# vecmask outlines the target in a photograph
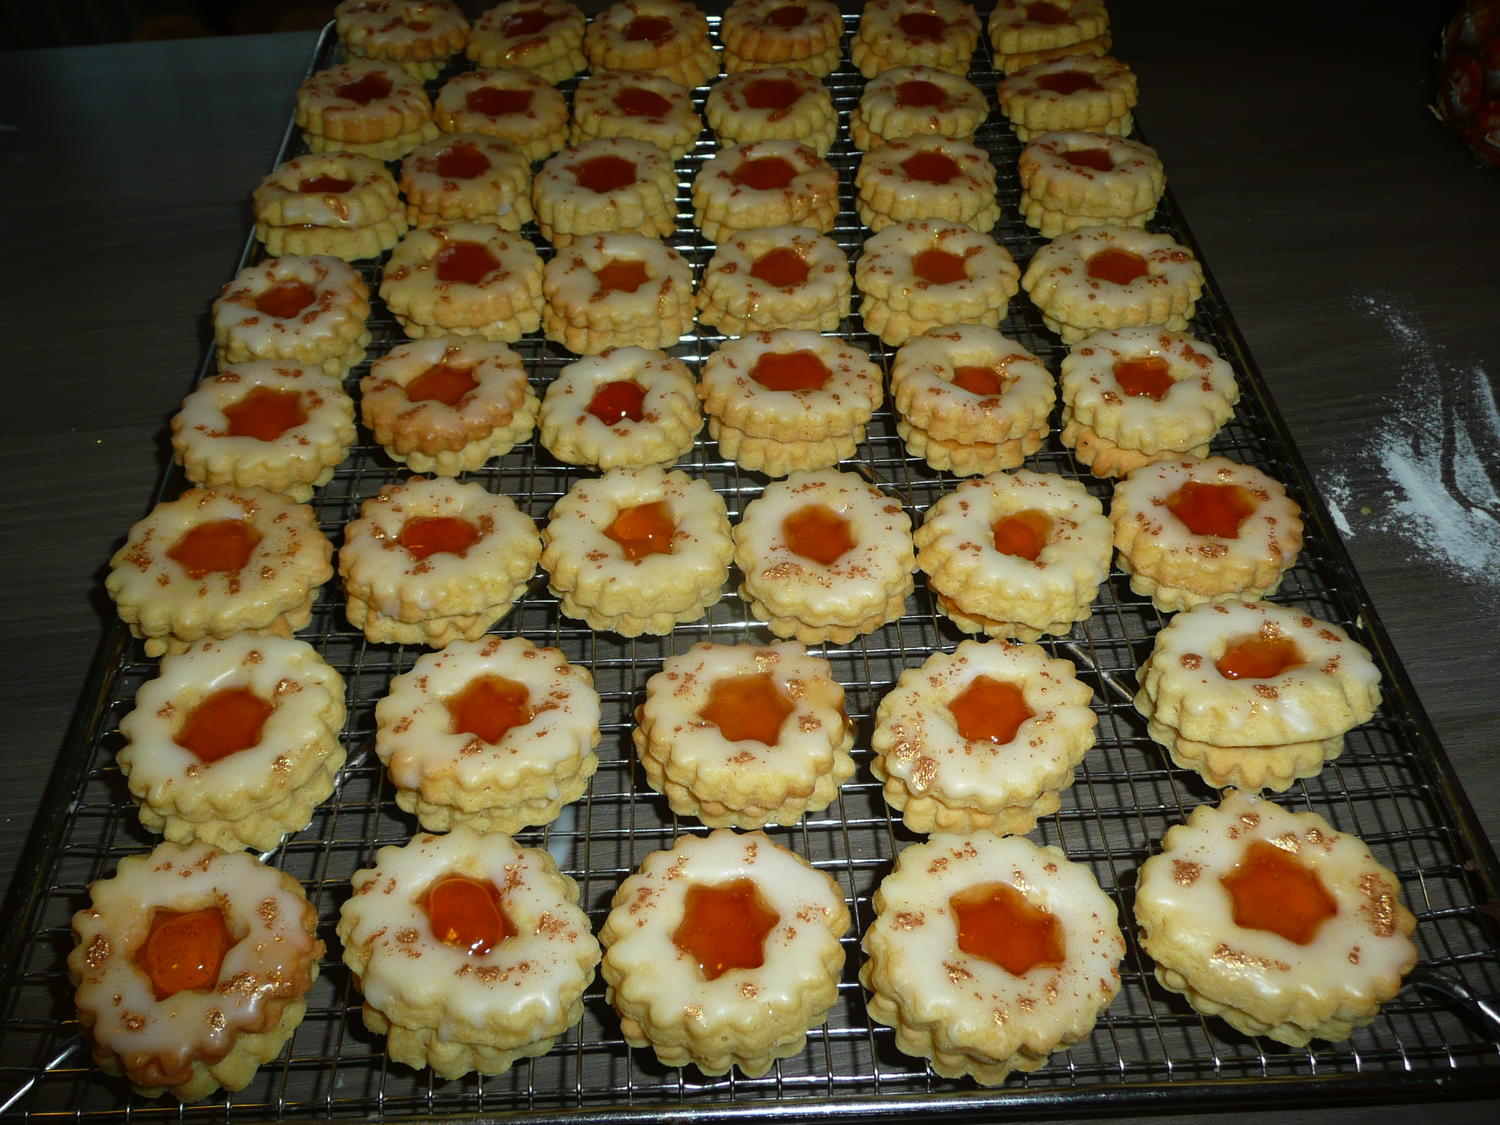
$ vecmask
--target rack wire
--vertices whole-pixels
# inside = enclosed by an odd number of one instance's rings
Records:
[[[328,949],[301,1028],[246,1089],[182,1108],[172,1098],[145,1100],[94,1068],[78,1032],[65,965],[72,913],[86,903],[88,884],[153,845],[114,759],[120,720],[155,667],[120,625],[110,630],[33,836],[29,867],[36,874],[7,907],[5,992],[0,993],[0,1112],[26,1118],[250,1121],[294,1117],[410,1119],[443,1116],[625,1122],[672,1116],[696,1121],[772,1116],[881,1117],[913,1112],[1007,1115],[1217,1106],[1493,1093],[1500,1088],[1500,953],[1488,905],[1498,897],[1496,866],[1219,292],[1211,277],[1190,328],[1233,364],[1243,387],[1237,415],[1214,441],[1213,451],[1260,467],[1285,483],[1306,514],[1306,546],[1275,598],[1347,627],[1375,652],[1387,698],[1373,720],[1349,734],[1344,755],[1278,799],[1359,835],[1399,877],[1417,918],[1421,963],[1402,992],[1348,1042],[1294,1049],[1236,1033],[1158,987],[1130,926],[1135,873],[1168,828],[1217,795],[1195,775],[1173,767],[1130,705],[1136,671],[1163,619],[1113,571],[1089,620],[1045,647],[1073,661],[1093,691],[1099,736],[1056,815],[1044,818],[1032,835],[1089,867],[1117,906],[1128,940],[1120,993],[1089,1038],[996,1090],[942,1077],[896,1049],[892,1032],[870,1020],[857,974],[874,889],[901,847],[918,839],[893,818],[870,771],[869,738],[877,702],[905,669],[961,640],[920,579],[902,618],[850,644],[818,646],[847,692],[858,770],[829,809],[769,833],[835,878],[854,918],[836,1005],[802,1051],[758,1079],[669,1068],[624,1042],[599,980],[586,992],[583,1019],[547,1053],[498,1076],[445,1081],[391,1062],[359,1017],[359,995],[340,959],[334,928],[353,871],[414,832],[372,750],[374,703],[423,650],[370,644],[344,620],[336,582],[322,589],[304,636],[347,678],[349,760],[311,825],[263,857],[303,882]],[[601,925],[615,887],[649,853],[702,826],[675,818],[648,785],[629,747],[633,708],[661,660],[700,641],[763,641],[767,634],[730,590],[702,621],[636,640],[595,632],[564,616],[539,575],[496,631],[555,646],[591,669],[603,701],[601,764],[586,795],[551,825],[518,834],[520,842],[546,847],[577,882],[594,927]],[[844,463],[899,500],[915,521],[956,482],[906,455],[888,405],[877,413],[855,457]],[[530,441],[465,477],[512,497],[539,522],[584,470],[562,465]],[[397,469],[366,436],[311,503],[331,540]],[[995,157],[1003,217],[993,234],[1023,263],[1043,242],[1019,220],[1018,142],[995,113],[976,138]],[[713,483],[735,520],[766,482],[726,461],[703,435],[678,467]],[[714,249],[695,231],[687,192],[695,169],[716,147],[708,131],[679,165],[678,234],[671,242],[700,273]],[[833,237],[855,258],[865,237],[851,202],[858,155],[843,131],[828,159],[840,174],[842,207]],[[1056,370],[1065,351],[1022,295],[1001,327]],[[1026,467],[1076,479],[1107,504],[1110,485],[1081,472],[1058,438],[1055,421],[1048,443]],[[516,344],[539,391],[571,357],[540,338]],[[847,62],[826,80],[845,124],[864,83]],[[892,353],[853,316],[840,330],[888,370]],[[1193,245],[1183,217],[1168,193],[1151,227]],[[405,338],[377,299],[371,358]],[[722,340],[708,333],[683,339],[673,352],[695,369]],[[992,98],[998,78],[983,44],[969,77]],[[320,41],[308,72],[338,61],[330,28]],[[276,164],[306,150],[290,125]],[[159,496],[174,495],[184,482],[174,469],[164,476]],[[261,257],[252,237],[239,265]],[[380,264],[362,267],[375,289]],[[352,392],[367,366],[348,375]]]

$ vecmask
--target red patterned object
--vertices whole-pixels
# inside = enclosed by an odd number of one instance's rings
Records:
[[[1500,167],[1500,0],[1466,0],[1461,10],[1445,26],[1437,55],[1434,114],[1447,125],[1484,164]]]

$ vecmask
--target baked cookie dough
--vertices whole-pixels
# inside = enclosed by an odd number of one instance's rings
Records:
[[[450,476],[478,468],[492,458],[502,456],[531,435],[539,409],[539,399],[529,384],[522,358],[507,346],[475,336],[441,336],[401,344],[371,364],[369,373],[360,381],[362,421],[389,457],[419,472]]]
[[[839,7],[830,0],[734,0],[723,13],[719,30],[725,71],[732,74],[765,66],[793,66],[823,78],[841,64],[843,23]]]
[[[578,480],[554,506],[543,534],[542,565],[549,575],[549,589],[560,599],[563,612],[599,631],[611,631],[624,636],[670,633],[676,624],[697,621],[721,598],[733,549],[725,502],[706,481],[694,479],[682,472],[648,467],[609,469],[601,477]]]
[[[457,221],[411,231],[392,252],[383,269],[379,293],[407,336],[415,338],[450,335],[478,335],[488,340],[514,342],[541,325],[543,263],[535,248],[523,237],[492,222]]]
[[[1006,75],[1035,63],[1067,55],[1104,55],[1111,46],[1108,14],[1103,0],[998,0],[986,23],[995,65]]]
[[[1037,357],[996,329],[978,325],[953,325],[931,329],[901,346],[891,363],[891,397],[897,413],[897,429],[909,454],[925,461],[931,467],[965,477],[1015,468],[1042,446],[1049,431],[1048,417],[1056,397],[1052,377]]]
[[[684,362],[654,349],[625,347],[606,350],[602,355],[584,357],[564,367],[546,389],[540,412],[539,439],[545,449],[561,462],[603,469],[670,464],[692,449],[701,424],[695,381]]]
[[[937,600],[939,609],[964,631],[1027,641],[1069,632],[1075,622],[1086,620],[1110,565],[1110,527],[1099,502],[1078,482],[1057,476],[1018,470],[965,480],[931,506],[921,527],[916,530],[917,562]]]
[[[406,216],[411,227],[429,227],[462,220],[485,220],[513,232],[532,219],[530,195],[531,169],[529,160],[511,142],[479,133],[445,134],[417,147],[403,160],[399,184],[406,198]]]
[[[337,36],[348,56],[395,61],[411,76],[421,79],[434,79],[449,59],[463,50],[469,33],[469,23],[461,8],[450,0],[342,0],[334,9]]]
[[[1009,120],[1012,129],[1022,141],[1031,141],[1050,131],[1086,131],[1127,137],[1133,128],[1132,108],[1136,105],[1138,90],[1136,76],[1126,64],[1105,54],[1070,54],[1033,63],[1008,75],[997,85],[997,99],[1001,111]]]
[[[895,66],[924,65],[962,75],[967,73],[979,37],[980,23],[973,7],[962,0],[868,0],[861,13],[858,29],[850,42],[850,59],[867,80]]]
[[[702,163],[693,181],[691,192],[695,223],[707,239],[717,242],[739,231],[763,227],[789,225],[804,226],[825,234],[833,229],[839,206],[839,175],[814,149],[792,140],[765,140],[724,148]]]
[[[1085,1040],[1118,991],[1125,946],[1115,907],[1087,867],[1069,860],[1059,848],[1039,846],[1023,836],[941,834],[902,850],[874,895],[875,918],[861,940],[867,958],[860,971],[871,1018],[894,1029],[896,1046],[904,1053],[930,1060],[933,1071],[947,1079],[968,1076],[985,1086],[999,1086],[1011,1072],[1038,1070],[1052,1052]]]
[[[436,136],[439,130],[432,118],[432,105],[420,79],[408,75],[399,64],[385,60],[353,58],[312,75],[298,87],[294,122],[302,130],[304,141],[314,153],[344,150],[384,160],[399,159],[418,145]]]
[[[634,233],[604,232],[574,239],[546,263],[543,278],[543,330],[546,337],[577,354],[596,355],[614,346],[669,348],[694,330],[695,314],[692,268],[682,254],[654,238]]]
[[[219,368],[258,359],[286,361],[320,369],[338,379],[364,358],[370,335],[365,325],[370,312],[369,289],[362,277],[344,260],[326,255],[276,257],[246,266],[223,288],[210,311]]]
[[[592,138],[561,152],[547,161],[532,181],[533,207],[541,234],[559,248],[569,245],[574,239],[603,232],[626,232],[664,238],[676,232],[676,173],[670,156],[655,144],[625,136]]]
[[[430,1067],[439,1078],[456,1079],[470,1073],[502,1074],[522,1059],[543,1055],[582,1018],[582,995],[592,981],[600,951],[580,902],[577,885],[544,850],[520,847],[505,833],[478,834],[461,826],[443,835],[419,835],[403,846],[387,846],[377,851],[375,866],[354,872],[353,893],[341,908],[337,929],[346,962],[363,996],[362,1017],[369,1031],[386,1037],[386,1052],[393,1061],[417,1068]]]
[[[804,330],[779,329],[726,340],[703,362],[698,389],[710,430],[722,454],[742,467],[778,477],[798,469],[822,469],[853,455],[883,394],[881,371],[862,349],[839,339]]]
[[[962,223],[939,220],[914,220],[893,224],[867,239],[855,267],[855,284],[860,293],[860,313],[866,328],[892,347],[932,329],[957,324],[976,324],[997,328],[1017,290],[1020,272],[1007,250],[991,236]]]
[[[140,806],[140,823],[177,844],[203,840],[225,850],[276,848],[283,836],[307,828],[316,806],[329,796],[346,755],[339,737],[345,719],[344,680],[309,644],[296,639],[240,633],[221,640],[201,641],[162,659],[158,674],[137,691],[133,709],[119,723],[125,745],[116,753],[117,762]]]
[[[1379,673],[1366,650],[1337,625],[1314,618],[1303,611],[1266,602],[1202,604],[1176,615],[1157,635],[1150,655],[1140,670],[1134,708],[1147,719],[1149,736],[1168,750],[1175,765],[1195,771],[1213,786],[1285,791],[1299,778],[1314,776],[1343,752],[1345,733],[1371,718],[1380,702]]]
[[[221,639],[241,631],[287,637],[310,622],[316,589],[332,576],[332,545],[320,530],[313,509],[282,494],[254,486],[239,488],[194,488],[157,505],[131,528],[124,544],[111,558],[105,587],[133,636],[143,639],[147,657],[183,651],[193,642],[209,638]]]
[[[641,72],[604,72],[584,79],[574,92],[570,142],[575,146],[593,138],[626,137],[655,144],[676,161],[693,149],[702,130],[702,122],[689,89],[665,76]]]
[[[1022,188],[1020,200],[1022,218],[1044,237],[1050,238],[1082,227],[1110,223],[1123,226],[1144,227],[1154,216],[1166,183],[1163,166],[1154,149],[1140,142],[1096,132],[1046,132],[1023,148],[1017,167]]]
[[[791,139],[805,144],[822,156],[826,156],[838,132],[838,115],[833,106],[831,94],[819,77],[802,68],[787,66],[769,66],[729,75],[712,85],[705,104],[705,118],[721,146],[771,139]]]
[[[1173,331],[1185,331],[1203,287],[1203,269],[1190,250],[1165,234],[1151,233],[1139,228],[1108,224],[1081,228],[1054,239],[1035,253],[1020,281],[1050,329],[1071,345],[1095,330],[1157,324]]]
[[[694,5],[680,0],[620,0],[593,18],[584,36],[584,51],[594,72],[621,71],[661,74],[691,89],[702,85],[720,73],[719,53],[710,42],[707,19]]]
[[[437,832],[463,827],[481,833],[512,833],[553,822],[565,806],[582,796],[598,764],[600,701],[587,668],[570,664],[559,649],[538,647],[525,638],[490,636],[455,642],[420,657],[410,670],[392,678],[388,693],[376,703],[375,751],[394,785],[397,806],[417,817],[424,831]]]
[[[384,165],[375,159],[348,151],[305,155],[284,162],[263,178],[251,195],[257,235],[269,255],[327,254],[352,261],[376,257],[395,245],[408,227],[394,179]]]
[[[1398,878],[1373,857],[1364,842],[1312,812],[1292,813],[1261,797],[1230,790],[1218,806],[1198,805],[1187,821],[1168,830],[1159,853],[1147,858],[1139,873],[1135,903],[1143,950],[1155,961],[1155,979],[1206,1016],[1219,1017],[1243,1033],[1301,1048],[1314,1039],[1342,1041],[1375,1018],[1381,1005],[1393,998],[1419,955],[1411,939],[1417,920],[1402,902]]]
[[[75,945],[66,958],[80,1025],[97,1065],[110,1074],[124,1076],[141,1097],[156,1098],[168,1091],[183,1102],[199,1101],[221,1087],[234,1092],[249,1085],[259,1067],[277,1056],[300,1024],[325,945],[316,936],[317,914],[297,880],[243,852],[224,852],[202,841],[187,846],[166,842],[148,854],[123,857],[114,875],[89,884],[90,905],[72,916]]]
[[[734,232],[723,237],[705,268],[697,297],[700,324],[716,327],[727,336],[739,336],[782,328],[826,332],[836,332],[850,311],[852,284],[846,253],[829,237],[807,227],[777,226]]]
[[[850,113],[849,134],[856,148],[866,152],[897,138],[934,135],[970,142],[990,110],[984,94],[965,77],[933,67],[918,65],[893,67],[880,73],[866,85],[857,105]]]
[[[465,52],[468,58],[481,67],[530,70],[555,85],[586,69],[587,64],[582,47],[586,19],[579,8],[566,0],[505,0],[484,13],[472,26]]]
[[[1115,486],[1110,514],[1119,562],[1136,593],[1150,596],[1156,608],[1169,613],[1205,602],[1253,600],[1274,592],[1297,557],[1304,539],[1299,505],[1287,495],[1283,485],[1256,467],[1216,456],[1156,462],[1136,469]]]
[[[667,850],[650,853],[617,890],[599,936],[606,950],[600,972],[607,983],[606,998],[619,1015],[624,1038],[634,1048],[650,1047],[663,1066],[694,1065],[705,1074],[723,1074],[736,1067],[749,1078],[764,1075],[778,1059],[796,1056],[804,1047],[807,1031],[821,1023],[838,998],[838,981],[845,958],[839,941],[851,925],[843,894],[832,878],[760,832],[740,834],[723,828],[706,837],[682,836]]]
[[[1240,393],[1233,369],[1210,344],[1186,334],[1153,327],[1134,327],[1094,332],[1075,343],[1062,363],[1059,383],[1063,405],[1061,441],[1095,477],[1119,477],[1146,464],[1188,456],[1207,456],[1211,440],[1232,416]]]
[[[1068,660],[1052,658],[1040,645],[964,640],[952,654],[935,652],[919,667],[903,671],[895,687],[881,699],[871,740],[873,774],[882,781],[885,799],[913,832],[1027,834],[1040,818],[1060,809],[1060,792],[1073,784],[1074,770],[1094,744],[1097,717],[1089,706],[1093,694]]]
[[[476,133],[495,136],[513,143],[530,162],[544,159],[565,146],[568,133],[568,109],[566,99],[549,81],[532,71],[521,69],[477,69],[457,75],[443,86],[434,104],[434,118],[439,128],[448,133]]]
[[[373,643],[423,644],[438,649],[455,640],[476,640],[507,613],[532,577],[541,549],[534,522],[506,496],[491,493],[478,483],[460,483],[452,478],[413,477],[387,485],[360,505],[360,516],[346,526],[339,559],[349,621]]]
[[[856,207],[862,223],[875,233],[891,225],[912,220],[943,220],[966,224],[980,231],[989,231],[1001,216],[995,186],[995,168],[984,150],[968,142],[944,136],[918,136],[893,139],[863,156],[855,176]]]
[[[743,576],[741,595],[756,618],[767,623],[772,633],[811,644],[831,641],[843,645],[900,617],[913,586],[914,562],[910,519],[900,505],[858,474],[826,470],[793,472],[786,480],[774,482],[748,504],[734,529],[735,561]]]

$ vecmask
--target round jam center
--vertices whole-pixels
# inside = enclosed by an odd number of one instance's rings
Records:
[[[493,117],[527,112],[531,108],[534,92],[530,90],[509,89],[489,87],[481,87],[469,92],[465,99],[466,108],[470,111]]]
[[[1161,401],[1175,384],[1170,374],[1168,362],[1158,356],[1117,360],[1113,365],[1112,370],[1115,381],[1126,396],[1149,398],[1154,401]]]
[[[783,520],[782,531],[787,547],[797,555],[828,567],[856,546],[856,542],[847,519],[823,505],[811,504],[797,510]]]
[[[407,399],[412,402],[436,401],[452,408],[479,385],[474,377],[472,366],[448,364],[444,361],[430,366],[407,384],[404,389]]]
[[[955,367],[952,383],[956,386],[979,397],[996,397],[1004,391],[1005,382],[999,372],[991,367],[972,365]]]
[[[409,518],[402,527],[398,541],[414,561],[422,561],[435,554],[446,553],[461,555],[479,538],[479,531],[474,525],[460,518],[445,516]]]
[[[255,297],[255,308],[262,314],[282,319],[289,319],[298,315],[316,300],[316,289],[302,282],[293,280],[278,282]]]
[[[187,716],[182,726],[173,736],[173,741],[207,765],[259,744],[265,723],[276,708],[249,689],[242,686],[216,691],[199,702]]]
[[[683,917],[673,934],[673,944],[681,952],[694,959],[706,980],[714,980],[730,970],[760,968],[764,962],[764,940],[780,921],[780,915],[767,905],[753,879],[741,878],[714,885],[694,883],[686,891]]]
[[[511,729],[529,724],[536,715],[530,704],[529,691],[525,685],[500,675],[486,674],[475,678],[456,694],[442,700],[450,716],[450,731],[457,735],[471,735],[491,745],[497,745]]]
[[[439,281],[478,285],[490,274],[499,269],[501,263],[488,247],[481,243],[468,241],[459,241],[446,244],[433,258]]]
[[[1040,89],[1066,96],[1086,90],[1098,90],[1102,88],[1092,75],[1079,70],[1068,70],[1052,74],[1043,75],[1037,78],[1035,83]]]
[[[1123,286],[1150,273],[1145,259],[1136,254],[1114,248],[1107,248],[1092,256],[1087,262],[1087,273],[1090,278],[1107,281]]]
[[[246,520],[227,519],[207,522],[192,527],[165,553],[183,567],[191,578],[197,579],[214,572],[235,573],[246,567],[261,536]]]
[[[1216,670],[1226,679],[1271,679],[1305,662],[1304,658],[1294,641],[1282,635],[1252,635],[1233,641],[1215,663]]]
[[[775,352],[764,353],[756,361],[749,373],[753,380],[769,390],[782,391],[814,390],[823,388],[831,375],[829,368],[817,354],[809,349],[783,353]]]
[[[745,103],[751,108],[759,110],[786,110],[796,103],[802,95],[802,89],[796,82],[786,79],[771,79],[761,78],[748,83],[744,92]]]
[[[508,37],[517,37],[533,35],[557,21],[561,17],[536,9],[528,9],[507,17],[501,24],[501,35]]]
[[[239,400],[223,409],[227,424],[227,433],[231,436],[248,437],[267,442],[274,441],[288,431],[307,422],[307,413],[303,407],[301,394],[295,391],[279,390],[257,386]]]
[[[671,103],[668,99],[653,91],[639,87],[627,87],[617,92],[612,99],[617,109],[625,115],[652,118],[664,118],[671,112]]]
[[[1034,562],[1047,544],[1052,528],[1052,519],[1045,513],[1036,509],[1027,509],[1002,518],[991,525],[993,541],[996,550],[1003,554],[1028,560]]]
[[[630,186],[636,182],[636,167],[633,161],[615,155],[601,155],[589,159],[577,165],[572,166],[570,170],[579,186],[599,194],[603,194]]]
[[[935,14],[924,12],[908,12],[901,15],[895,23],[908,38],[930,41],[939,41],[948,27],[948,22]]]
[[[754,190],[776,190],[787,187],[797,175],[796,168],[787,160],[781,157],[771,156],[741,162],[731,173],[730,178],[736,185]]]
[[[336,96],[360,105],[367,105],[373,101],[387,97],[393,89],[392,81],[388,76],[372,70],[357,80],[339,85],[335,89]]]
[[[208,992],[217,985],[225,955],[237,943],[229,931],[220,908],[209,907],[203,909],[183,912],[158,908],[153,910],[150,926],[145,939],[134,955],[135,964],[147,975],[156,1001],[163,1001],[182,991]]]
[[[616,291],[628,293],[634,293],[650,279],[644,263],[638,260],[622,259],[614,259],[593,273],[602,292]]]
[[[896,93],[896,100],[898,105],[911,108],[941,108],[947,104],[947,95],[943,88],[935,83],[924,80],[908,80],[899,84]]]
[[[1020,891],[1005,882],[973,886],[953,896],[949,902],[957,927],[959,948],[965,953],[989,961],[1013,976],[1019,977],[1038,967],[1057,968],[1064,963],[1066,956],[1063,928],[1052,913],[1031,903]]]
[[[1232,899],[1234,923],[1242,928],[1272,932],[1295,944],[1306,945],[1313,941],[1322,923],[1338,914],[1337,904],[1317,875],[1287,851],[1263,840],[1254,840],[1248,845],[1240,862],[1220,880]]]
[[[914,154],[901,162],[901,167],[909,180],[940,185],[949,183],[961,175],[961,168],[951,157],[942,152],[934,150],[926,150]]]
[[[1107,149],[1097,147],[1069,151],[1063,154],[1064,159],[1075,166],[1105,172],[1113,171],[1114,163]]]
[[[638,384],[629,380],[616,380],[604,384],[597,389],[586,408],[587,412],[607,425],[614,425],[626,419],[632,422],[641,422],[643,418],[643,407],[646,391]]]
[[[1254,499],[1244,488],[1234,484],[1211,484],[1194,481],[1188,481],[1166,498],[1166,506],[1189,531],[1196,535],[1237,540],[1241,524],[1258,508]]]
[[[476,146],[467,142],[459,142],[443,149],[438,155],[436,163],[436,172],[446,179],[465,180],[474,179],[491,169],[491,160]]]
[[[298,182],[298,191],[302,193],[315,194],[341,194],[350,190],[354,185],[354,181],[325,174],[314,177],[305,177]]]
[[[988,742],[1002,746],[1011,743],[1022,724],[1034,715],[1026,703],[1022,690],[1013,683],[997,680],[987,675],[979,675],[948,705],[961,737],[972,742]]]
[[[669,38],[673,30],[673,25],[670,20],[662,17],[645,16],[633,19],[623,28],[624,37],[630,41],[659,43]]]
[[[764,17],[766,23],[782,30],[791,30],[802,26],[806,21],[808,14],[805,8],[800,6],[785,6],[773,10]]]
[[[708,701],[698,714],[700,718],[716,726],[727,742],[754,741],[769,746],[777,746],[783,721],[792,713],[793,706],[768,671],[720,678],[711,685]]]
[[[757,257],[750,269],[751,276],[779,288],[790,288],[804,283],[809,276],[810,268],[804,258],[793,250],[785,247],[777,247]]]
[[[672,554],[676,527],[670,505],[660,500],[623,508],[605,531],[605,535],[620,546],[627,560],[635,562],[653,554]]]
[[[429,921],[432,935],[443,944],[453,946],[472,956],[482,956],[517,931],[503,909],[500,892],[491,881],[450,873],[438,879],[423,894],[420,904]]]
[[[1066,11],[1056,5],[1045,0],[1038,0],[1027,5],[1025,11],[1027,20],[1033,23],[1044,25],[1058,25],[1068,21],[1069,17]]]
[[[965,258],[945,250],[935,248],[922,251],[912,259],[912,271],[920,279],[930,284],[952,284],[966,280],[968,276]]]

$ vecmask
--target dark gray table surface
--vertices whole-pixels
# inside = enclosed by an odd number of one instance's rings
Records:
[[[1427,113],[1429,56],[1447,5],[1263,5],[1249,6],[1118,0],[1112,7],[1116,53],[1140,75],[1140,120],[1164,160],[1173,191],[1324,497],[1332,505],[1359,573],[1491,841],[1500,838],[1500,453],[1500,170],[1483,170]],[[290,35],[65,49],[0,55],[0,131],[6,405],[0,411],[9,485],[0,491],[0,527],[8,528],[0,569],[9,672],[0,681],[4,799],[0,804],[0,888],[10,880],[109,613],[101,570],[127,527],[145,512],[166,459],[165,423],[191,381],[206,341],[207,307],[232,269],[249,226],[248,191],[269,168],[313,45],[311,35]],[[1448,1105],[1445,1120],[1489,1118],[1480,1106]],[[1353,1120],[1365,1110],[1315,1116]]]

